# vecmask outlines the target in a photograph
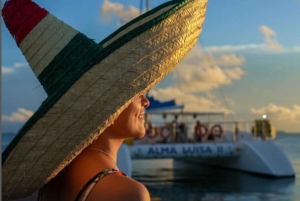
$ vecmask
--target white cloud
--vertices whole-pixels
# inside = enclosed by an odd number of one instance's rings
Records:
[[[231,106],[235,105],[235,101],[231,98],[227,96],[225,98],[226,103]]]
[[[24,108],[18,108],[16,112],[12,112],[11,115],[7,116],[9,115],[2,115],[2,121],[7,122],[25,122],[32,116],[34,112],[30,110],[28,110]]]
[[[209,100],[210,99],[215,99],[216,97],[216,95],[210,92],[207,92],[205,93]]]
[[[221,85],[227,85],[231,84],[235,80],[239,80],[245,73],[239,66],[245,62],[245,58],[242,56],[238,56],[235,54],[225,54],[218,56],[212,54],[207,52],[203,52],[197,44],[190,52],[178,65],[173,73],[173,79],[176,84],[173,87],[180,85],[180,87],[184,88],[186,92],[205,92],[217,88]]]
[[[279,120],[290,121],[296,121],[300,122],[300,105],[296,105],[296,104],[291,108],[289,108],[281,106],[276,105],[276,104],[271,103],[268,105],[257,109],[255,108],[251,108],[251,112],[254,114],[258,114],[260,115],[267,114],[270,118]]]
[[[2,66],[2,74],[7,74],[14,73],[14,68],[6,67]]]
[[[215,52],[223,52],[225,51],[232,52],[246,50],[252,50],[263,49],[265,46],[265,44],[246,44],[244,45],[235,45],[237,46],[232,45],[216,46],[209,46],[205,48],[206,51]]]
[[[216,53],[233,52],[240,52],[244,51],[251,52],[256,52],[277,53],[279,52],[284,53],[288,53],[293,52],[295,53],[300,52],[300,46],[287,47],[283,47],[277,40],[276,35],[277,35],[275,31],[268,27],[264,25],[263,25],[259,27],[260,31],[263,33],[264,39],[264,43],[260,44],[254,44],[234,45],[229,45],[231,44],[220,46],[209,46],[204,48],[205,51]]]
[[[204,49],[199,45],[197,43],[197,45],[193,47],[189,53],[185,56],[181,63],[188,64],[195,64],[208,67],[216,65],[225,66],[232,66],[241,65],[245,62],[245,58],[242,56],[238,56],[235,54],[231,52],[232,53],[223,53],[217,57],[213,55],[213,52],[209,52],[205,49]]]
[[[28,63],[16,63],[12,66],[15,68],[27,67],[28,65]]]
[[[207,68],[203,67],[185,66],[185,68],[180,69],[178,74],[175,74],[175,80],[176,82],[180,82],[181,87],[185,89],[187,93],[188,92],[200,92],[209,91],[213,89],[217,88],[221,85],[227,85],[231,84],[233,80],[237,80],[241,79],[241,78],[244,73],[244,72],[241,68],[237,67],[232,69],[223,69],[218,66]]]
[[[13,73],[19,68],[25,67],[28,66],[28,63],[15,63],[15,65],[14,63],[12,67],[10,67],[2,66],[2,74],[9,74]]]
[[[112,20],[112,19],[114,16],[120,19],[122,23],[124,23],[128,22],[136,17],[140,15],[140,13],[139,9],[131,5],[130,4],[128,8],[125,8],[123,4],[118,3],[114,3],[108,0],[104,0],[103,4],[100,8],[100,12],[102,17],[102,20],[107,23]]]
[[[284,51],[287,52],[300,52],[300,46],[295,46],[288,48],[284,48]]]
[[[211,53],[203,52],[200,46],[196,45],[178,65],[171,75],[174,82],[165,88],[152,89],[149,94],[161,101],[166,101],[171,99],[175,99],[177,104],[184,104],[185,106],[184,111],[205,112],[223,112],[227,114],[235,113],[227,107],[234,105],[234,100],[229,97],[225,97],[225,100],[218,99],[215,94],[212,93],[212,90],[217,88],[221,85],[227,85],[232,84],[233,81],[241,79],[244,74],[244,72],[239,66],[245,62],[245,58],[232,53],[216,56]],[[198,96],[200,92],[203,96]]]
[[[278,53],[278,50],[277,52],[269,48],[268,47],[266,44],[247,44],[243,45],[233,45],[215,46],[209,46],[204,48],[204,50],[205,50],[212,53],[216,53],[233,52],[251,52],[258,53],[262,52],[269,53]],[[300,52],[300,46],[294,46],[292,47],[281,47],[281,49],[280,53],[296,53]]]
[[[264,25],[260,26],[261,33],[262,32],[264,35],[264,40],[266,45],[266,49],[267,48],[269,49],[277,52],[282,51],[282,47],[278,42],[276,38],[276,32],[270,28]]]
[[[272,121],[274,125],[277,130],[285,130],[288,132],[295,132],[300,130],[300,105],[295,104],[290,108],[276,105],[276,104],[271,103],[266,106],[259,108],[251,108],[251,113],[262,116],[260,115],[266,114],[268,118]]]

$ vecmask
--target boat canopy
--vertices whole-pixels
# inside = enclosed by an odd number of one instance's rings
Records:
[[[147,113],[150,113],[156,111],[165,110],[182,109],[184,108],[184,105],[176,105],[175,101],[174,99],[169,101],[161,102],[157,100],[156,100],[152,97],[147,95],[148,100],[149,98],[150,106],[147,108],[146,109]]]

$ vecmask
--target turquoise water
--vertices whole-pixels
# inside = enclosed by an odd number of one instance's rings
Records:
[[[297,176],[294,178],[273,179],[240,172],[214,168],[203,165],[193,166],[182,163],[177,163],[176,169],[171,168],[173,163],[172,159],[140,160],[133,161],[133,177],[146,185],[151,195],[152,200],[175,201],[237,201],[300,201],[300,135],[290,134],[279,134],[274,142],[287,154],[291,161]]]
[[[156,201],[160,200],[165,201],[238,201],[300,201],[300,135],[293,134],[279,134],[274,143],[283,149],[292,162],[296,174],[296,178],[273,179],[262,177],[240,172],[214,168],[203,165],[192,166],[184,163],[177,162],[176,169],[172,168],[173,164],[173,159],[141,160],[133,160],[133,178],[143,183],[148,189],[151,195],[152,200]],[[14,135],[8,134],[2,134],[2,150],[13,139]]]

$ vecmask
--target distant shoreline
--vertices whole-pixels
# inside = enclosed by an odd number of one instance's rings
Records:
[[[300,132],[289,132],[281,131],[277,131],[277,134],[289,134],[287,135],[291,134],[292,135],[297,134],[295,135],[300,134]]]

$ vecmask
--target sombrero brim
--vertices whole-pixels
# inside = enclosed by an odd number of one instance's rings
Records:
[[[74,70],[81,68],[71,77],[66,77],[67,81],[61,86],[59,80],[47,80],[53,84],[46,88],[47,93],[51,94],[22,128],[16,137],[5,150],[2,155],[2,199],[14,199],[28,196],[52,179],[86,147],[102,133],[135,98],[157,84],[165,75],[169,73],[184,56],[195,44],[201,31],[206,9],[206,0],[176,0],[164,4],[146,13],[123,26],[99,44],[89,43],[90,51],[76,53],[85,59],[84,66],[77,62],[72,66]],[[39,49],[33,51],[29,48],[24,54],[32,68],[41,68],[38,66],[50,65],[64,62],[65,57],[70,53],[70,47],[54,47],[59,54],[51,54],[46,62],[43,57],[36,56],[36,52],[52,51]],[[42,83],[48,73],[42,69],[35,72]],[[72,38],[68,43],[75,38],[77,42],[83,35],[71,32]],[[64,33],[60,40],[67,40]],[[57,42],[52,42],[52,50]],[[27,46],[23,42],[19,46]],[[30,38],[24,40],[30,43]],[[60,90],[55,91],[58,86]]]

